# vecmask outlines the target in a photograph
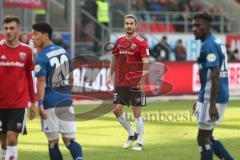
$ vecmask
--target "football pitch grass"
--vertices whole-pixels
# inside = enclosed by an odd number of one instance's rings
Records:
[[[112,113],[110,112],[96,119],[85,121],[78,121],[77,141],[82,144],[84,156],[84,160],[199,160],[199,153],[196,140],[197,132],[196,122],[190,111],[193,101],[189,100],[182,100],[174,101],[158,101],[147,104],[149,105],[143,108],[143,116],[145,120],[144,150],[140,152],[135,151],[122,149],[122,145],[126,141],[127,135],[125,131],[120,125]],[[215,137],[222,141],[235,158],[235,160],[240,160],[240,101],[232,100],[227,108],[223,122],[217,127],[214,133]],[[32,121],[28,121],[27,125],[28,129],[28,135],[19,137],[19,160],[48,160],[48,151],[47,142],[45,136],[40,129],[40,120],[38,118]],[[61,141],[60,144],[60,148],[63,154],[65,160],[72,160],[69,152]],[[125,110],[129,116],[133,127],[135,128],[135,123],[131,109],[126,107]],[[94,108],[94,106],[81,106],[82,110]]]

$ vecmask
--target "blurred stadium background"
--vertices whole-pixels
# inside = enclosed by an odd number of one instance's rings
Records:
[[[138,28],[139,34],[147,40],[150,50],[151,62],[160,62],[166,67],[159,67],[157,71],[159,75],[159,79],[168,82],[174,86],[168,95],[195,95],[199,89],[199,83],[197,69],[197,65],[193,62],[196,60],[200,47],[200,42],[195,40],[191,32],[191,17],[195,12],[206,11],[212,13],[213,19],[213,30],[218,38],[226,43],[229,60],[230,94],[234,97],[239,97],[240,93],[239,71],[240,49],[240,23],[239,19],[240,3],[236,0],[136,0],[127,0],[123,2],[119,0],[51,0],[16,1],[2,0],[0,6],[0,16],[1,20],[6,14],[14,14],[21,17],[23,34],[20,38],[24,42],[32,45],[30,37],[31,29],[31,25],[36,21],[46,20],[53,26],[54,30],[53,41],[62,46],[70,52],[73,58],[79,56],[87,61],[103,60],[108,61],[111,56],[111,50],[116,39],[123,34],[123,17],[128,13],[132,13],[136,15],[139,21]],[[77,79],[75,82],[75,93],[92,92],[106,92],[107,88],[105,84],[106,75],[109,64],[88,66],[88,73],[84,67],[75,70],[74,74]],[[86,81],[87,78],[79,78],[89,76],[91,73],[95,79]],[[184,73],[184,76],[180,76],[176,79],[176,73]],[[155,96],[161,94],[156,92]],[[163,83],[161,88],[165,88]],[[1,34],[0,38],[4,38]],[[96,68],[98,71],[96,75]]]
[[[216,134],[226,142],[236,159],[240,159],[239,148],[239,121],[238,116],[240,104],[240,18],[240,0],[119,0],[20,0],[0,0],[0,19],[9,14],[18,15],[22,21],[22,30],[21,41],[32,46],[36,55],[36,51],[31,41],[31,25],[36,21],[48,21],[54,28],[53,41],[62,46],[80,63],[74,70],[74,86],[73,90],[76,106],[84,104],[85,107],[79,107],[81,112],[97,114],[98,119],[78,123],[79,129],[78,138],[83,144],[86,160],[114,160],[121,159],[132,160],[136,158],[140,160],[158,160],[187,159],[192,160],[199,159],[198,154],[194,121],[179,122],[175,120],[162,120],[159,112],[163,111],[175,115],[188,113],[200,87],[197,68],[195,61],[200,49],[200,42],[195,40],[191,32],[191,18],[194,13],[202,11],[209,11],[213,17],[213,31],[226,45],[229,58],[229,79],[231,100],[226,120]],[[111,57],[111,50],[116,39],[123,34],[123,18],[128,12],[136,15],[138,19],[138,33],[147,40],[149,46],[151,58],[151,73],[154,78],[152,83],[159,85],[160,89],[149,93],[150,107],[143,109],[148,116],[154,113],[157,117],[152,121],[145,117],[146,123],[146,150],[144,154],[137,154],[130,151],[123,152],[120,147],[126,136],[111,113],[106,114],[93,110],[99,107],[99,100],[112,97],[110,93],[105,84],[107,72],[109,68],[108,62]],[[21,138],[20,153],[20,159],[28,160],[28,158],[42,160],[47,159],[47,147],[46,142],[39,139],[45,139],[41,133],[39,119],[28,123],[29,135]],[[115,128],[119,130],[120,135],[116,135]],[[66,150],[64,150],[65,158],[69,156]],[[186,147],[181,147],[182,143],[186,143]],[[0,33],[0,40],[4,35]],[[0,31],[4,30],[0,25]],[[174,138],[169,139],[168,135]],[[169,149],[164,149],[164,145]]]

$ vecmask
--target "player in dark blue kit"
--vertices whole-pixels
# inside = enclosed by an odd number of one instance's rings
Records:
[[[42,130],[44,131],[49,143],[49,155],[51,160],[62,160],[63,158],[58,146],[59,138],[59,133],[61,133],[63,138],[64,143],[71,153],[74,160],[82,160],[82,149],[80,145],[75,141],[76,124],[74,115],[74,111],[72,105],[72,98],[70,89],[69,84],[69,76],[72,69],[69,56],[63,48],[59,46],[55,45],[51,42],[52,28],[49,24],[43,22],[37,23],[32,26],[32,39],[35,46],[42,49],[37,55],[35,61],[35,75],[37,78],[37,93],[39,98],[38,102],[40,114],[42,121]]]
[[[199,130],[197,139],[201,156],[201,160],[213,160],[213,153],[222,160],[233,160],[232,156],[228,152],[220,141],[215,139],[212,134],[214,129],[218,123],[222,120],[225,110],[227,106],[229,96],[228,89],[228,76],[227,59],[227,55],[225,46],[220,39],[215,38],[211,33],[211,24],[212,20],[211,16],[207,13],[197,13],[193,18],[193,26],[192,30],[194,35],[197,40],[201,40],[202,43],[199,57],[198,58],[199,70],[201,86],[198,99],[196,103],[193,108],[195,112],[198,123]]]

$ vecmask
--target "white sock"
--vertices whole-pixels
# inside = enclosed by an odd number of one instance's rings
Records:
[[[142,144],[143,146],[143,139],[144,129],[144,125],[143,118],[142,117],[136,118],[135,122],[136,120],[136,127],[138,135],[137,142],[138,143]]]
[[[125,115],[124,111],[122,115],[118,117],[118,119],[120,123],[127,131],[129,135],[130,136],[134,136],[134,132],[132,128],[131,127],[129,119],[128,120],[126,113]]]
[[[18,156],[18,147],[16,146],[7,146],[6,154],[5,159],[5,160],[9,160],[11,158],[9,157],[14,157],[14,160],[17,160]]]
[[[1,149],[1,156],[3,157],[0,157],[4,160],[6,155],[6,150],[5,149]]]

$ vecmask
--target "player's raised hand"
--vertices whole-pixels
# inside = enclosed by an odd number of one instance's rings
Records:
[[[35,118],[36,112],[36,108],[35,103],[32,103],[30,107],[29,108],[29,119],[32,120]]]
[[[217,121],[219,117],[219,115],[217,109],[216,104],[212,105],[214,104],[211,104],[209,110],[209,114],[212,122]]]
[[[43,106],[44,105],[40,105],[39,108],[39,114],[42,119],[45,120],[47,119],[47,115],[46,111]]]
[[[109,74],[107,77],[106,85],[109,90],[112,85],[113,85],[112,80],[112,76]]]

